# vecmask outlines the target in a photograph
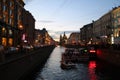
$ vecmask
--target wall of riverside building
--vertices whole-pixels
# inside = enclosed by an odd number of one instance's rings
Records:
[[[53,50],[54,48],[54,46],[51,46],[47,47],[43,47],[34,51],[31,53],[25,53],[25,55],[19,57],[19,58],[11,60],[11,61],[5,63],[0,65],[0,80],[20,80],[18,79],[22,78],[30,73],[38,66],[44,64],[49,57],[49,56]]]
[[[120,51],[119,50],[107,49],[98,49],[97,52],[98,58],[106,61],[114,65],[119,66],[120,66]]]

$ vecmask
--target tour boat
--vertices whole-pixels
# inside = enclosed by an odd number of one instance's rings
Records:
[[[67,62],[67,63],[63,61],[61,61],[61,68],[64,69],[70,69],[75,68],[76,65],[75,64],[71,62]]]
[[[67,61],[64,55],[65,54],[62,54],[62,58],[60,62],[61,62],[61,68],[64,69],[68,69],[75,68],[75,64],[70,61]]]

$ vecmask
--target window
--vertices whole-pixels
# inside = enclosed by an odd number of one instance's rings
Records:
[[[3,27],[2,30],[2,34],[5,36],[7,33],[6,29]]]
[[[6,11],[6,6],[4,4],[3,9],[3,11]]]
[[[120,18],[118,18],[118,25],[120,25]]]
[[[11,37],[12,33],[12,30],[9,30],[9,34]]]
[[[13,43],[13,39],[11,38],[10,37],[8,42],[11,47]]]
[[[9,11],[10,17],[12,14],[12,10]]]
[[[7,40],[4,36],[2,39],[2,45],[6,46],[7,44]]]
[[[9,23],[11,26],[12,23],[12,19],[10,17],[9,19]]]
[[[10,1],[10,7],[12,7],[12,1]]]

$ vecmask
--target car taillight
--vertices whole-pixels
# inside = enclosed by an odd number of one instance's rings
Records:
[[[88,51],[91,53],[95,53],[97,51],[93,50]]]

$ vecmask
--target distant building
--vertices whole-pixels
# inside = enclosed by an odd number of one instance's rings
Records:
[[[43,30],[35,29],[35,43],[33,44],[38,45],[54,45],[55,43],[55,42],[51,36],[50,36],[45,28],[41,29]]]
[[[67,44],[80,44],[80,32],[75,32],[71,33],[68,39]]]
[[[60,44],[61,45],[65,46],[63,45],[67,44],[67,37],[65,33],[65,31],[63,35],[64,36],[60,35],[60,42],[59,40]]]

